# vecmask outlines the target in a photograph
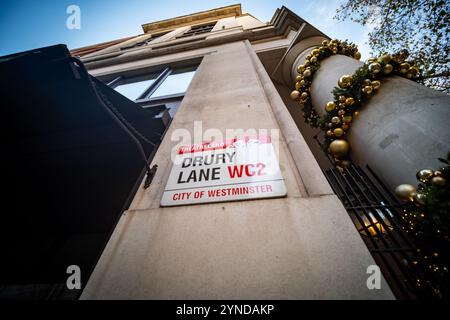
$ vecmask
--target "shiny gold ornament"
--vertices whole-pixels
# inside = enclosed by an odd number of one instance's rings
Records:
[[[344,130],[341,128],[335,128],[333,132],[336,137],[340,137],[344,134]]]
[[[390,74],[393,70],[393,66],[390,64],[386,64],[383,68],[383,73],[386,74]]]
[[[317,56],[319,54],[319,50],[316,48],[317,49],[313,49],[311,52],[311,53],[313,56]]]
[[[397,196],[399,198],[404,201],[412,201],[414,196],[415,195],[417,191],[415,187],[413,185],[407,184],[401,184],[395,188],[395,193]]]
[[[400,73],[402,74],[406,74],[408,71],[410,67],[410,64],[406,62],[402,63],[400,65]]]
[[[362,59],[361,58],[361,53],[360,52],[356,52],[353,57],[358,60]]]
[[[345,110],[342,109],[338,111],[338,115],[341,116],[345,115]]]
[[[313,55],[309,54],[305,57],[306,60],[310,60],[312,56]]]
[[[389,63],[392,59],[391,55],[387,54],[383,55],[379,58],[379,61],[385,63],[385,64]]]
[[[308,69],[303,72],[303,76],[307,78],[311,76],[312,75],[311,70]]]
[[[410,68],[408,72],[410,72],[414,78],[415,77],[419,74],[419,69],[415,66],[414,66]]]
[[[296,90],[295,90],[291,92],[290,96],[292,100],[297,100],[300,96],[300,92]]]
[[[302,63],[302,65],[299,65],[297,69],[297,71],[300,75],[301,74],[305,71],[305,67]]]
[[[415,195],[414,193],[413,200],[421,205],[425,205],[426,196],[425,195],[420,193],[416,193]]]
[[[442,176],[442,171],[438,170],[437,169],[434,173],[434,176]]]
[[[372,81],[370,79],[366,79],[363,81],[363,85],[366,86],[371,86],[372,85]]]
[[[369,71],[373,73],[374,74],[375,74],[379,73],[382,69],[381,64],[377,62],[374,62],[369,65]]]
[[[351,86],[352,82],[352,76],[350,75],[343,75],[338,81],[338,83],[339,87],[343,88],[347,88]]]
[[[323,40],[322,43],[323,46],[327,46],[328,45],[328,41],[327,40]]]
[[[332,117],[331,122],[336,125],[340,123],[341,121],[339,117],[335,116],[336,117]]]
[[[302,92],[301,95],[301,99],[306,100],[309,96],[307,92]]]
[[[424,183],[426,182],[433,177],[433,171],[429,169],[422,169],[424,170],[420,170],[416,173],[416,177],[420,182]]]
[[[301,75],[297,75],[296,77],[296,81],[299,82],[304,79],[303,78]]]
[[[363,87],[362,91],[367,94],[371,94],[373,90],[373,87],[371,86],[367,86]]]
[[[350,149],[350,145],[349,144],[346,140],[340,139],[336,139],[330,143],[329,148],[332,155],[336,157],[340,157],[344,156],[348,153]]]
[[[372,86],[374,90],[378,90],[380,88],[381,84],[382,83],[378,80],[373,81],[371,82],[371,86]]]
[[[300,90],[301,86],[302,85],[298,82],[296,82],[295,86],[296,90]]]
[[[334,102],[332,101],[330,101],[326,104],[325,109],[328,112],[330,112],[334,110],[336,106]]]
[[[318,57],[314,56],[310,59],[311,63],[313,63],[317,62],[317,58]]]
[[[310,60],[308,59],[306,59],[304,63],[304,64],[307,68],[310,64]]]
[[[372,57],[368,59],[367,62],[368,64],[376,62],[378,59],[376,57]]]
[[[301,80],[300,83],[300,84],[302,87],[306,85],[306,81],[305,80]]]
[[[348,99],[347,97],[344,103],[346,106],[350,106],[354,104],[355,101],[354,98],[350,97]]]
[[[355,111],[354,113],[354,117],[358,117],[360,113],[359,111]]]
[[[327,136],[332,137],[333,135],[333,131],[331,130],[329,130],[326,132]]]
[[[344,123],[348,123],[347,124],[352,122],[352,116],[350,115],[346,116],[344,116],[342,120]]]
[[[346,101],[346,97],[344,96],[339,96],[338,100],[339,98],[339,102],[345,102]]]
[[[440,176],[436,176],[431,179],[431,183],[437,186],[445,186],[446,184],[446,179]]]
[[[338,109],[344,109],[345,108],[345,104],[343,103],[339,103],[338,107],[340,108]]]

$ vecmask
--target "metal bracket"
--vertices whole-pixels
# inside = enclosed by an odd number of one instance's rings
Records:
[[[144,189],[147,189],[150,185],[152,181],[154,176],[155,176],[158,166],[159,165],[153,165],[151,169],[148,172],[147,170],[147,175],[144,184]]]

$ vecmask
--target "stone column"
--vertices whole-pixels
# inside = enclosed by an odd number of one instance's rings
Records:
[[[450,96],[441,93],[407,79],[395,76],[391,76],[381,80],[382,86],[361,109],[360,116],[354,120],[348,138],[351,145],[351,157],[360,166],[369,165],[392,189],[399,184],[404,183],[417,184],[415,174],[420,169],[426,168],[435,169],[440,165],[438,157],[445,157],[450,150]],[[364,63],[339,54],[323,60],[320,68],[314,75],[311,90],[312,102],[318,113],[323,115],[326,102],[334,100],[331,92],[340,77],[345,74],[354,74],[352,73]],[[290,77],[289,81],[292,88],[295,80],[297,66],[304,62],[306,54],[311,50],[306,49],[295,58],[287,62],[290,72]]]

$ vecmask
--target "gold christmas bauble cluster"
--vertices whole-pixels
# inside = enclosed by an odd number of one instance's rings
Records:
[[[320,121],[320,126],[325,132],[326,142],[328,145],[328,151],[334,158],[335,164],[341,168],[349,165],[348,155],[350,151],[350,145],[347,140],[347,136],[354,119],[359,116],[359,109],[364,101],[380,89],[381,85],[380,78],[387,75],[394,74],[412,79],[419,75],[419,70],[412,61],[406,62],[407,52],[403,51],[395,55],[385,54],[377,58],[371,58],[360,68],[352,75],[344,75],[339,78],[337,83],[338,87],[333,92],[335,97],[335,101],[330,101],[324,106],[325,114]]]
[[[310,100],[310,87],[312,83],[313,74],[320,68],[320,61],[332,55],[340,54],[352,57],[358,60],[361,58],[361,54],[357,50],[356,45],[347,42],[335,39],[330,41],[326,40],[322,41],[322,45],[315,48],[307,55],[304,63],[298,66],[297,70],[298,74],[296,78],[295,89],[290,95],[291,99],[298,101],[303,107],[304,117],[306,122],[316,127],[320,117],[314,109]]]

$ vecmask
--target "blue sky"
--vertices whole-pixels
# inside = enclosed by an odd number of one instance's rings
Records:
[[[365,44],[370,27],[364,27],[351,22],[340,22],[332,19],[336,9],[343,0],[298,0],[292,1],[258,0],[227,1],[223,0],[206,1],[194,0],[169,0],[165,1],[143,0],[110,1],[102,0],[52,0],[31,1],[17,0],[3,0],[0,9],[0,56],[31,49],[61,43],[65,44],[71,49],[124,37],[142,34],[141,24],[233,4],[241,3],[244,12],[248,12],[265,22],[270,20],[276,9],[284,5],[332,38],[347,39],[357,44],[361,51],[364,59],[369,57],[369,49]],[[66,8],[73,3],[81,8],[81,30],[70,30],[66,28],[67,13]]]

